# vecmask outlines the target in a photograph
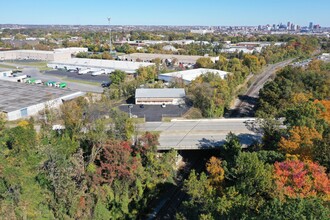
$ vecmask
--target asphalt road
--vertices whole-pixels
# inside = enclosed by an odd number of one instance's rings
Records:
[[[159,144],[158,150],[168,150],[172,148],[177,149],[205,149],[217,147],[223,144],[228,133],[231,132],[239,136],[241,143],[245,145],[248,145],[261,138],[258,135],[248,129],[246,125],[246,122],[255,120],[246,118],[244,119],[225,119],[203,120],[180,120],[169,122],[149,122],[139,125],[139,129],[142,131],[155,131],[160,132]]]
[[[228,116],[229,118],[236,117],[234,118],[248,117],[252,117],[254,116],[255,108],[257,104],[259,95],[259,92],[263,87],[271,78],[272,75],[276,73],[277,70],[286,66],[290,63],[291,63],[293,59],[292,59],[274,64],[271,64],[266,67],[261,73],[257,75],[257,77],[255,81],[248,89],[244,95],[241,95],[235,100],[234,105],[230,111],[229,111]]]

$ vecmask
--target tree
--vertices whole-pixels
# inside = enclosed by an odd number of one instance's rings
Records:
[[[320,139],[323,137],[313,128],[311,129],[307,127],[301,127],[295,126],[289,131],[290,135],[288,138],[286,138],[282,137],[279,144],[280,149],[284,152],[290,154],[298,155],[302,160],[306,160],[314,158],[313,157],[314,140]]]
[[[304,162],[297,160],[290,160],[292,161],[275,162],[274,167],[274,177],[277,189],[280,197],[283,196],[291,198],[299,198],[318,197],[329,201],[330,189],[330,182],[328,177],[325,172],[325,168],[315,163],[311,162]]]
[[[123,71],[119,70],[117,70],[113,71],[110,75],[110,81],[113,85],[114,84],[118,85],[124,82],[127,74]]]
[[[228,177],[232,180],[235,185],[235,188],[241,193],[248,196],[252,196],[256,199],[261,196],[268,197],[272,192],[273,185],[272,184],[272,166],[263,162],[263,161],[259,160],[257,153],[253,153],[241,152],[235,160],[235,165],[230,170]]]
[[[196,61],[196,67],[199,68],[211,68],[213,65],[213,63],[211,59],[207,57],[200,57],[202,58],[198,58]]]
[[[112,185],[113,181],[117,179],[132,182],[137,177],[134,177],[134,173],[137,167],[136,161],[131,155],[132,150],[129,142],[114,140],[110,141],[107,141],[103,146],[102,150],[98,156],[95,162],[97,167],[97,171],[94,178],[100,185],[107,184]]]
[[[243,64],[247,66],[248,68],[249,66],[250,71],[254,73],[256,73],[260,70],[261,66],[261,62],[260,64],[258,57],[254,55],[251,55],[247,54],[244,56],[243,63]]]
[[[206,170],[207,170],[209,174],[210,184],[214,187],[218,189],[222,188],[221,187],[221,183],[223,182],[225,175],[224,170],[221,165],[221,160],[217,158],[212,156],[209,160],[206,165]]]
[[[157,75],[157,70],[155,65],[151,65],[153,66],[141,67],[137,70],[137,78],[138,80],[143,82],[154,81],[156,79]]]
[[[157,147],[159,144],[159,140],[158,142],[159,136],[160,135],[156,133],[152,133],[147,131],[142,136],[138,138],[137,142],[134,147],[134,150],[135,154],[140,154],[141,156],[145,156],[147,152],[155,152],[157,151]]]
[[[236,135],[231,132],[227,134],[225,143],[223,145],[223,157],[226,161],[227,163],[232,164],[235,160],[235,158],[239,155],[242,150],[242,147],[237,135]]]
[[[323,202],[323,201],[317,198],[297,198],[295,199],[288,199],[283,201],[276,199],[271,201],[261,208],[260,212],[259,219],[265,219],[280,220],[285,219],[289,220],[304,219],[328,219],[330,214],[330,210]]]

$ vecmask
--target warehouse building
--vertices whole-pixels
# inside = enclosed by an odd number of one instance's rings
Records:
[[[135,73],[138,68],[147,66],[156,65],[152,63],[136,62],[125,61],[107,60],[93,59],[77,58],[73,58],[71,59],[65,60],[58,62],[51,62],[46,65],[49,67],[55,69],[88,69],[91,71],[103,71],[106,73],[110,73],[114,71],[115,70],[119,70],[124,71],[127,73]]]
[[[55,61],[71,59],[71,55],[74,54],[81,52],[87,52],[89,48],[79,48],[75,47],[73,48],[62,48],[56,49],[53,51],[30,50],[17,50],[1,51],[0,54],[0,60],[34,60],[51,61]]]
[[[0,112],[5,115],[6,119],[9,121],[11,121],[36,115],[47,107],[50,108],[57,108],[64,102],[75,98],[83,95],[86,93],[64,89],[42,86],[44,85],[19,84],[12,82],[4,81],[0,80],[0,92],[1,96],[0,103]]]
[[[181,71],[173,72],[169,73],[161,74],[158,75],[158,79],[167,82],[171,82],[179,79],[180,80],[184,80],[182,81],[186,84],[192,83],[190,82],[194,80],[198,77],[206,73],[213,73],[217,74],[223,79],[225,78],[228,73],[228,72],[213,69],[199,68],[198,69],[194,69]]]
[[[169,104],[176,105],[183,104],[185,101],[185,95],[186,97],[185,90],[182,88],[168,88],[164,89],[154,88],[142,88],[140,89],[136,89],[135,96],[135,104],[156,105],[162,105]]]
[[[129,61],[135,61],[150,62],[155,59],[157,58],[161,59],[162,63],[166,63],[167,60],[171,60],[176,59],[178,63],[185,64],[195,64],[196,62],[199,58],[208,57],[210,58],[212,62],[216,62],[218,59],[218,57],[200,56],[183,55],[165,54],[160,54],[142,53],[135,53],[131,54],[126,54],[118,57],[122,60]]]

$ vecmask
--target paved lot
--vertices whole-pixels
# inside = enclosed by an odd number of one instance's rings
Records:
[[[219,119],[215,120],[190,120],[166,122],[149,122],[139,125],[139,129],[142,131],[160,131],[160,136],[159,140],[160,144],[158,148],[160,150],[167,150],[172,148],[181,150],[190,149],[200,149],[213,148],[223,144],[228,133],[232,132],[238,135],[242,144],[247,145],[261,139],[258,135],[251,131],[246,126],[246,121],[250,121],[254,119]]]
[[[48,75],[53,75],[57,76],[70,78],[74,80],[82,80],[86,81],[95,82],[101,83],[105,81],[109,81],[109,75],[105,75],[93,76],[89,73],[87,74],[80,75],[76,72],[69,72],[65,70],[52,70],[50,71],[46,71],[45,74]]]
[[[58,81],[62,81],[67,83],[68,88],[75,90],[87,92],[101,93],[103,92],[103,88],[99,85],[94,85],[86,84],[75,82],[70,82],[66,81],[66,77],[57,75],[45,74],[40,73],[38,69],[31,67],[27,67],[29,68],[24,68],[22,74],[30,75],[32,78],[39,79],[43,81],[49,81],[47,80]]]
[[[176,105],[168,105],[164,108],[161,107],[161,105],[144,105],[144,108],[141,108],[140,105],[133,105],[133,108],[131,108],[131,114],[140,117],[145,117],[146,121],[161,121],[163,116],[166,117],[180,117],[190,108],[186,107],[180,107]],[[128,105],[123,105],[119,107],[119,109],[125,112],[129,113],[129,110]]]

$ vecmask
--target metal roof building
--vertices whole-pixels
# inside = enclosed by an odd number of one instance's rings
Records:
[[[47,66],[55,69],[59,68],[72,69],[89,69],[92,71],[98,71],[103,70],[107,73],[110,73],[115,70],[120,70],[124,71],[128,73],[135,73],[138,68],[147,66],[156,65],[153,63],[135,62],[125,61],[107,60],[95,59],[77,58],[73,58],[71,59],[65,60],[58,62],[52,62],[48,64],[47,65]]]
[[[4,114],[9,121],[20,119],[35,115],[46,107],[52,108],[56,108],[60,106],[63,102],[86,94],[83,92],[44,86],[45,85],[35,85],[13,82],[4,81],[0,80],[0,112]]]
[[[185,95],[186,97],[185,90],[182,88],[163,88],[165,89],[157,88],[143,88],[139,89],[136,89],[135,96],[135,103],[138,104],[156,105],[161,104],[170,104],[177,105],[183,103],[184,103]]]
[[[173,81],[177,79],[181,79],[187,84],[188,84],[193,80],[202,75],[209,72],[212,73],[218,74],[222,79],[224,79],[228,73],[228,72],[212,69],[201,68],[195,69],[180,71],[168,73],[158,75],[158,79],[168,82],[169,82]]]
[[[145,62],[149,62],[154,59],[158,58],[162,60],[163,60],[164,63],[166,59],[171,59],[175,58],[177,59],[179,63],[188,64],[195,64],[198,59],[201,58],[207,57],[210,58],[214,63],[217,59],[218,61],[218,57],[199,56],[183,55],[165,54],[161,54],[141,53],[134,53],[132,54],[126,54],[118,57],[122,60],[133,61],[140,60]]]
[[[40,60],[51,61],[66,60],[71,58],[71,54],[74,54],[80,52],[87,52],[89,48],[79,48],[76,47],[72,48],[64,48],[54,49],[54,51],[31,50],[18,50],[0,51],[0,60]]]

